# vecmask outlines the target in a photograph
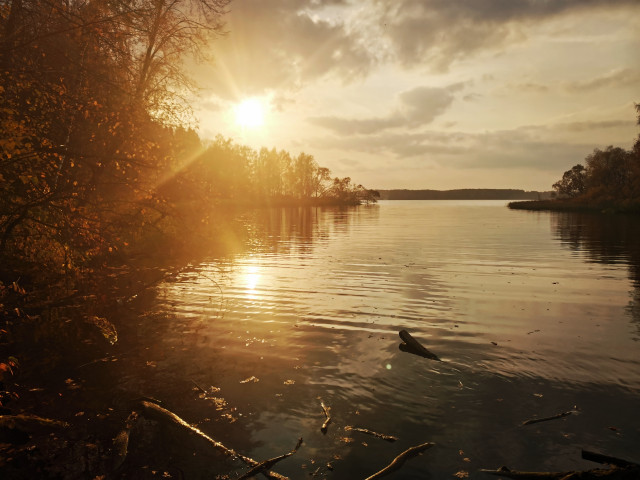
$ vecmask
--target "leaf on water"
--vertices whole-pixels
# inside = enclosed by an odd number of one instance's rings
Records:
[[[258,377],[252,376],[240,381],[239,383],[243,384],[251,382],[255,383],[259,381]]]
[[[284,385],[291,385],[295,384],[295,380],[288,379],[290,380],[286,380],[282,383],[284,383]]]

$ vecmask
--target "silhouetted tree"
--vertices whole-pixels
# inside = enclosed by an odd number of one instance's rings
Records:
[[[553,188],[561,195],[571,197],[575,197],[584,193],[585,189],[585,181],[586,175],[584,166],[580,164],[577,164],[569,170],[564,173],[561,180],[553,184]]]

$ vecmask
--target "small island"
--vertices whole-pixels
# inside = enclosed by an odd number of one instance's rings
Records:
[[[585,165],[579,163],[565,172],[560,180],[553,184],[555,198],[542,200],[510,202],[508,206],[512,209],[617,213],[640,213],[640,134],[631,150],[610,146],[603,150],[596,149],[585,158]],[[638,115],[638,123],[640,126],[640,104],[635,105]]]

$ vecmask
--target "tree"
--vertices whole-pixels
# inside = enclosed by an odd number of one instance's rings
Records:
[[[173,131],[166,128],[176,120],[180,98],[177,91],[189,82],[180,68],[185,54],[197,54],[210,36],[222,32],[221,18],[228,0],[92,0],[13,0],[0,4],[0,186],[0,255],[14,259],[29,258],[44,262],[46,255],[56,269],[84,262],[96,255],[118,248],[139,228],[157,225],[157,220],[166,216],[168,203],[159,194],[159,187],[175,169],[177,149]]]
[[[129,27],[134,39],[130,44],[132,57],[135,63],[135,80],[134,101],[154,110],[166,111],[176,106],[175,98],[179,96],[178,90],[191,86],[190,79],[184,73],[182,61],[187,54],[197,57],[204,56],[203,48],[213,37],[222,33],[224,25],[222,19],[231,0],[135,0],[126,3],[135,13],[127,17]]]
[[[631,153],[619,147],[608,146],[606,150],[595,149],[594,152],[586,157],[587,182],[586,186],[592,195],[601,196],[605,196],[609,198],[627,198],[633,193],[629,190],[632,186],[633,180],[632,157]]]
[[[584,193],[585,189],[585,185],[586,171],[584,166],[580,164],[577,164],[569,170],[564,173],[561,180],[553,184],[553,189],[557,191],[560,195],[573,198]]]

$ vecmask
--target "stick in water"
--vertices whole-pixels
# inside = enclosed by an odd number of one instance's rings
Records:
[[[397,437],[380,433],[363,428],[350,426],[346,426],[345,429],[347,431],[355,431],[371,435],[389,442],[394,442],[399,439]]]
[[[326,418],[321,428],[322,434],[326,434],[328,427],[329,423],[331,422],[331,418],[329,414],[328,409],[323,402],[321,402],[321,406],[323,410],[323,412]]]
[[[523,426],[526,425],[538,423],[546,421],[548,421],[565,417],[572,414],[574,412],[570,411],[565,411],[567,412],[562,412],[556,415],[551,416],[537,419],[531,419],[527,420],[522,423]]]
[[[296,453],[299,448],[304,440],[300,437],[294,449],[287,453],[261,462],[250,470],[245,474],[237,480],[245,480],[264,472],[280,461]]]
[[[436,444],[428,442],[423,444],[412,447],[403,452],[394,459],[389,465],[373,475],[364,480],[372,480],[381,478],[398,469],[403,465],[406,460],[415,456],[430,448]]]

